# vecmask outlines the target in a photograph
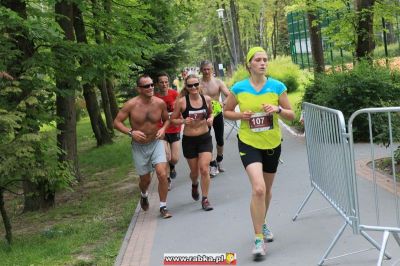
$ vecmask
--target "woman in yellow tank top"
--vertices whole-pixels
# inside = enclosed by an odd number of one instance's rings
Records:
[[[224,115],[227,119],[234,120],[241,120],[241,125],[238,134],[238,144],[240,156],[250,181],[252,189],[251,203],[250,208],[255,235],[254,247],[252,252],[255,260],[261,260],[265,257],[266,251],[266,247],[265,242],[269,242],[273,241],[273,236],[266,224],[266,216],[272,195],[271,190],[278,164],[281,150],[281,133],[278,122],[278,115],[289,120],[294,120],[294,113],[289,102],[286,91],[286,87],[282,82],[266,76],[267,64],[267,55],[263,48],[259,47],[254,47],[249,50],[246,59],[246,66],[250,74],[250,78],[236,83],[232,88],[231,93],[228,97],[224,110]],[[240,112],[235,112],[235,107],[239,104]]]

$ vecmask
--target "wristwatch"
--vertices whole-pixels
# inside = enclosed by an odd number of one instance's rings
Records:
[[[281,106],[278,106],[278,109],[277,114],[279,114],[283,111],[282,110]]]
[[[132,135],[133,129],[130,129],[127,134],[132,137]]]

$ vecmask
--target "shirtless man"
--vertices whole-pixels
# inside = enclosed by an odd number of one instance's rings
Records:
[[[152,79],[146,75],[142,75],[137,80],[137,90],[139,95],[127,101],[117,115],[114,121],[114,127],[121,132],[126,134],[132,138],[132,153],[136,171],[140,178],[139,186],[141,191],[141,197],[140,201],[141,207],[145,212],[149,208],[148,193],[147,191],[151,181],[151,173],[154,167],[159,181],[158,190],[160,201],[160,213],[163,218],[169,218],[173,216],[167,211],[166,202],[168,190],[166,155],[162,140],[165,134],[165,130],[169,124],[168,114],[166,105],[164,101],[154,96],[154,85]],[[126,127],[123,122],[128,118],[131,128]],[[159,126],[160,119],[164,122],[161,128]]]
[[[223,81],[218,79],[213,76],[214,69],[212,63],[206,60],[200,64],[200,70],[202,74],[201,85],[203,89],[204,94],[210,96],[212,100],[214,120],[213,124],[215,139],[216,139],[217,155],[216,160],[212,160],[210,163],[210,174],[212,177],[216,176],[219,172],[223,172],[225,171],[222,165],[223,156],[224,134],[224,121],[222,111],[222,107],[223,103],[220,100],[221,93],[226,97],[230,94],[229,90],[228,90]]]

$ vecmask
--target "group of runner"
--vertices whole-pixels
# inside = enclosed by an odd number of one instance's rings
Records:
[[[263,259],[266,253],[266,242],[273,241],[273,235],[267,226],[266,217],[272,195],[271,190],[278,164],[281,151],[281,133],[278,122],[278,115],[291,121],[295,118],[287,96],[286,87],[282,82],[266,76],[267,66],[267,54],[262,47],[252,47],[246,57],[246,67],[250,74],[248,79],[235,83],[230,92],[223,82],[213,76],[213,64],[207,60],[200,64],[201,79],[194,73],[185,77],[183,88],[179,94],[169,87],[169,76],[165,73],[160,73],[157,77],[158,92],[154,95],[154,86],[152,78],[144,74],[137,79],[138,96],[126,102],[118,114],[114,122],[114,128],[132,137],[132,152],[136,171],[140,177],[139,185],[141,192],[140,205],[145,212],[149,207],[148,194],[151,173],[154,169],[159,182],[158,187],[160,202],[160,212],[163,219],[172,217],[166,206],[168,190],[171,186],[171,179],[176,178],[175,166],[179,159],[179,145],[180,135],[183,125],[182,142],[182,150],[190,169],[191,195],[196,202],[200,199],[199,182],[201,190],[201,206],[204,211],[214,210],[208,198],[210,182],[210,177],[224,171],[222,166],[224,139],[224,116],[231,120],[241,120],[238,136],[238,147],[241,160],[249,178],[252,190],[250,208],[255,235],[253,253],[255,260]],[[217,155],[214,161],[212,158],[213,145],[210,130],[213,126],[216,142]],[[129,118],[130,128],[124,125],[124,121]],[[234,110],[237,105],[241,111]]]
[[[200,173],[201,205],[205,211],[213,210],[208,198],[210,179],[210,173],[214,176],[225,169],[222,168],[224,123],[222,115],[222,104],[220,100],[220,95],[228,96],[229,92],[224,83],[213,76],[212,62],[204,61],[200,68],[203,74],[201,79],[193,74],[187,76],[184,80],[184,85],[180,93],[171,88],[168,74],[163,72],[157,75],[155,85],[151,77],[142,74],[137,80],[137,87],[138,95],[126,102],[113,122],[116,129],[132,137],[132,153],[136,171],[140,178],[139,185],[141,192],[140,204],[143,210],[147,210],[149,206],[148,197],[148,188],[150,184],[150,175],[154,167],[159,183],[158,189],[160,200],[160,212],[163,219],[172,217],[166,206],[167,193],[171,188],[172,181],[177,175],[175,166],[179,159],[181,133],[183,124],[183,134],[182,141],[183,153],[189,166],[192,183],[191,190],[192,197],[196,202],[200,199],[198,178]],[[211,127],[214,127],[217,145],[217,154],[216,159],[212,160],[213,147],[210,132]],[[123,122],[129,118],[131,128],[127,127]]]

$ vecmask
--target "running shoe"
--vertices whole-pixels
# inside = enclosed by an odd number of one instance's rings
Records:
[[[214,210],[213,209],[213,208],[209,202],[207,198],[203,200],[202,201],[202,206],[203,210],[208,211]]]
[[[222,160],[221,162],[217,162],[218,171],[221,172],[225,172],[225,168],[223,168],[222,164]]]
[[[196,201],[198,201],[200,197],[198,189],[199,184],[197,183],[196,185],[192,184],[192,198]]]
[[[217,176],[215,175],[219,174],[218,166],[210,166],[210,171],[209,169],[210,173],[210,176],[211,178]]]
[[[264,241],[267,242],[271,242],[274,240],[273,236],[274,238],[273,234],[267,226],[266,224],[263,224],[263,231]]]
[[[256,238],[254,244],[254,246],[252,252],[254,261],[260,261],[264,259],[266,254],[266,247],[264,242],[263,239],[259,238]]]
[[[149,204],[148,197],[145,197],[141,196],[140,203],[141,207],[143,211],[147,211],[149,208]]]
[[[175,169],[172,169],[170,172],[170,177],[171,179],[175,179],[177,174]]]
[[[167,178],[168,182],[168,191],[170,191],[172,187],[171,182],[172,184],[171,179],[170,177]]]
[[[167,210],[166,206],[162,207],[160,207],[160,213],[162,218],[167,219],[172,217],[172,215],[168,212],[168,208]]]

